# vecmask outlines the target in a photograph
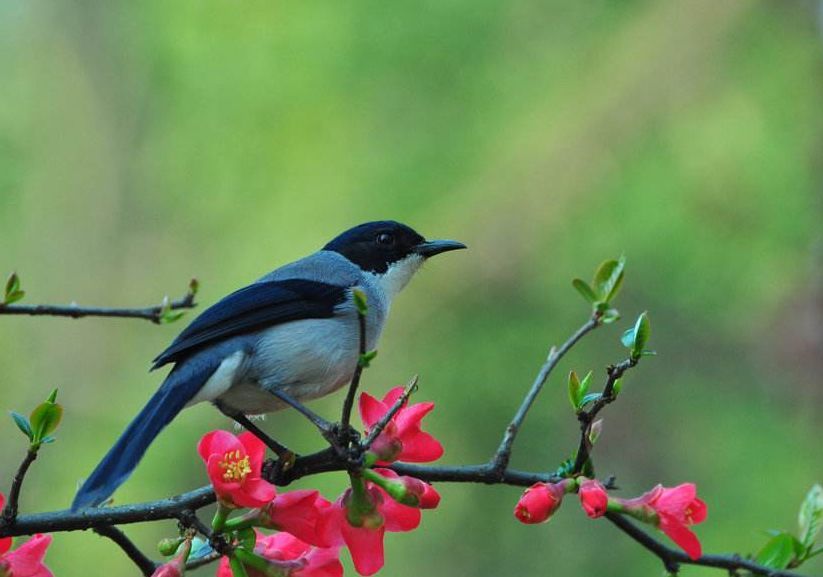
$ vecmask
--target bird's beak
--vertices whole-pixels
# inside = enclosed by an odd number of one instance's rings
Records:
[[[422,256],[426,258],[445,252],[455,250],[464,249],[468,248],[464,244],[457,241],[449,240],[433,240],[431,241],[424,241],[416,246],[415,251]]]

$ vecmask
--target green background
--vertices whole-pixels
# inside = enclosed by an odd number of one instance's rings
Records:
[[[394,217],[430,236],[461,239],[472,249],[433,260],[398,300],[365,387],[377,395],[419,373],[422,398],[438,404],[426,422],[447,448],[443,464],[476,463],[488,458],[551,344],[559,343],[586,319],[587,306],[570,287],[573,276],[588,277],[601,260],[625,253],[628,263],[619,323],[587,338],[553,376],[515,446],[515,467],[551,470],[574,449],[577,426],[565,397],[564,374],[571,368],[597,371],[624,355],[618,336],[639,312],[649,310],[657,354],[628,376],[619,402],[608,409],[596,456],[600,474],[614,473],[625,497],[655,485],[694,481],[709,506],[709,521],[696,529],[708,552],[754,552],[765,540],[764,529],[794,529],[798,504],[812,483],[822,481],[823,255],[821,184],[823,53],[814,3],[797,1],[587,2],[458,0],[405,2],[4,2],[0,5],[0,274],[18,270],[29,302],[141,306],[184,293],[189,277],[201,278],[203,307],[281,264],[315,250],[336,233],[360,221]],[[143,321],[1,317],[0,394],[2,409],[29,410],[58,385],[66,413],[56,444],[46,447],[24,487],[23,512],[67,507],[77,486],[162,380],[147,365],[186,323],[159,327]],[[523,527],[511,517],[519,488],[440,484],[443,502],[414,533],[388,535],[385,575],[660,575],[660,563],[604,521],[590,521],[571,499],[548,525]],[[194,444],[204,432],[229,424],[209,406],[197,406],[175,419],[116,497],[118,504],[160,498],[200,486],[207,481]],[[137,574],[120,550],[90,532],[57,535],[46,559],[58,576]],[[303,452],[323,446],[308,424],[293,414],[279,414],[264,424],[279,439]],[[0,422],[0,487],[5,491],[26,447],[10,419]],[[145,550],[176,531],[173,522],[126,527]],[[339,473],[309,480],[332,498],[345,484]],[[341,393],[312,404],[322,415],[337,415]],[[684,568],[683,575],[709,575],[709,569]],[[819,558],[805,572],[822,574]]]

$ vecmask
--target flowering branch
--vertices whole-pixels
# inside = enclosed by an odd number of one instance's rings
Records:
[[[31,423],[15,413],[15,422],[33,443],[13,482],[9,502],[0,521],[0,572],[11,557],[4,555],[12,536],[90,529],[114,541],[145,575],[179,575],[184,567],[193,568],[221,560],[221,571],[231,569],[236,577],[247,574],[246,567],[269,574],[288,575],[316,562],[338,575],[337,548],[345,542],[361,575],[370,575],[382,566],[382,532],[411,530],[419,523],[421,509],[436,507],[440,497],[428,483],[449,482],[528,487],[515,514],[522,521],[532,523],[548,519],[566,495],[577,492],[589,517],[604,517],[660,559],[668,572],[675,574],[684,563],[772,577],[802,577],[781,567],[794,567],[813,555],[813,538],[801,537],[807,550],[779,567],[759,556],[756,561],[736,555],[700,555],[698,539],[686,528],[705,519],[705,505],[696,497],[694,485],[687,484],[671,489],[659,487],[634,500],[611,499],[607,493],[612,481],[598,482],[580,475],[591,476],[591,451],[600,412],[618,397],[621,377],[643,357],[650,327],[644,313],[622,339],[631,352],[629,358],[607,368],[607,379],[602,393],[586,395],[588,377],[582,382],[570,378],[570,395],[582,433],[576,455],[555,472],[513,470],[508,467],[516,437],[530,409],[560,360],[590,331],[619,317],[610,304],[622,281],[623,261],[606,261],[596,273],[593,288],[576,278],[573,285],[592,303],[592,315],[563,345],[550,351],[488,463],[442,467],[417,464],[437,459],[443,453],[439,442],[420,428],[420,421],[433,407],[432,403],[407,404],[416,387],[416,376],[405,388],[395,387],[381,402],[364,393],[360,397],[360,411],[367,429],[364,442],[349,424],[362,373],[376,353],[366,351],[366,300],[361,291],[353,290],[358,316],[359,358],[344,402],[340,425],[316,422],[331,446],[323,450],[289,460],[288,466],[278,466],[282,460],[263,463],[265,434],[253,424],[239,438],[220,430],[205,435],[198,448],[213,484],[160,501],[76,511],[66,510],[16,516],[16,508],[22,483],[41,443],[47,443],[62,411],[52,397],[32,413]],[[177,519],[182,535],[160,550],[176,558],[161,567],[147,556],[116,526],[165,519]],[[270,483],[283,487],[300,478],[332,471],[348,471],[352,486],[333,505],[311,490],[278,494]],[[659,528],[681,545],[684,530],[698,546],[682,552],[667,546],[636,526],[626,515]],[[114,314],[167,322],[169,310],[193,306],[195,283],[185,300],[148,309],[154,316]],[[17,279],[7,287],[0,315],[22,296]],[[196,511],[218,501],[218,511],[210,528],[197,517]],[[211,547],[187,560],[198,532]],[[8,555],[40,547],[40,560],[47,544],[35,538]],[[265,555],[268,546],[290,551],[288,559]],[[255,536],[254,527],[276,529],[282,533]],[[268,446],[288,452],[282,445],[269,438]],[[542,507],[542,517],[531,515],[534,506]],[[236,509],[250,509],[242,516],[231,516]],[[688,499],[677,501],[672,497],[690,492]],[[823,517],[821,504],[812,514]],[[815,498],[823,499],[822,489]]]

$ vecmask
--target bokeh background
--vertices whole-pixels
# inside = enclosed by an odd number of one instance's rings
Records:
[[[397,302],[365,389],[379,394],[419,372],[422,398],[438,403],[428,425],[447,447],[444,463],[475,463],[487,459],[551,344],[559,343],[586,319],[587,306],[570,287],[573,276],[588,277],[601,259],[627,255],[627,279],[618,304],[625,318],[587,339],[552,378],[515,447],[515,466],[551,470],[574,449],[577,427],[565,398],[564,375],[571,368],[597,371],[624,355],[618,337],[640,311],[649,310],[657,355],[629,375],[620,402],[609,408],[596,454],[600,474],[615,473],[626,497],[658,483],[696,482],[710,508],[709,521],[697,529],[707,551],[756,552],[770,528],[795,529],[798,504],[812,483],[823,481],[823,388],[823,204],[823,45],[814,1],[585,2],[460,0],[406,2],[32,2],[4,0],[0,5],[0,273],[19,272],[30,303],[148,305],[184,293],[189,277],[199,277],[203,307],[273,268],[318,248],[335,233],[364,220],[395,217],[432,237],[457,238],[472,248],[434,260]],[[162,379],[147,366],[189,319],[162,328],[142,321],[0,317],[0,395],[2,409],[28,410],[57,385],[67,413],[56,443],[46,449],[31,471],[21,502],[25,512],[67,507],[76,488]],[[442,484],[443,501],[416,532],[388,536],[385,575],[659,575],[660,563],[607,523],[590,521],[571,503],[547,526],[523,527],[510,515],[520,489]],[[202,432],[230,424],[207,405],[184,412],[155,444],[116,502],[158,499],[199,486],[207,480],[194,448]],[[57,536],[47,559],[58,576],[138,574],[119,549],[91,532]],[[283,413],[264,425],[289,446],[308,452],[323,445],[303,419]],[[0,422],[0,486],[5,492],[25,448],[9,418]],[[169,522],[125,528],[146,551],[176,530]],[[343,488],[343,475],[327,475],[310,480],[332,498]],[[338,394],[313,404],[323,415],[336,415],[343,396]],[[683,575],[709,575],[709,570],[684,568]],[[819,559],[806,572],[823,574]]]

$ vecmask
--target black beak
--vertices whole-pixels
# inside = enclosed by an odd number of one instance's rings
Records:
[[[464,244],[457,241],[449,240],[434,240],[432,241],[425,241],[419,244],[415,248],[415,252],[426,258],[445,252],[455,250],[464,249],[468,248]]]

